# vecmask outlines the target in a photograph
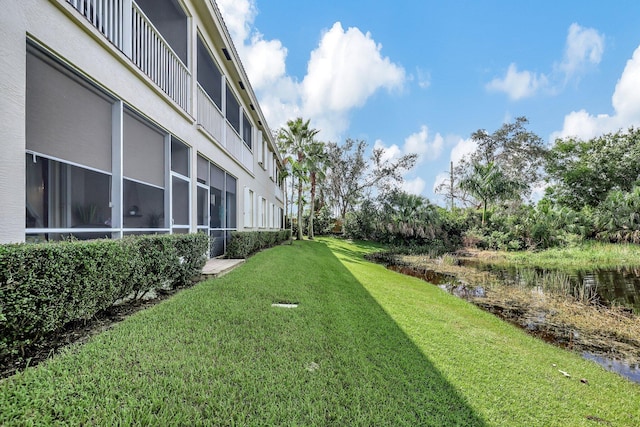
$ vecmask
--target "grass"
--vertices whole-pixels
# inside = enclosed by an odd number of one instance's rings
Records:
[[[612,268],[621,267],[640,267],[640,245],[634,244],[614,244],[591,241],[587,241],[578,246],[553,248],[537,252],[530,251],[486,253],[483,254],[492,263],[506,262],[526,266],[546,268],[575,269]]]
[[[296,242],[259,253],[225,277],[202,283],[128,319],[84,345],[71,348],[47,362],[0,382],[0,425],[58,424],[129,425],[435,425],[527,425],[638,425],[640,421],[640,387],[574,355],[538,341],[473,306],[419,280],[397,274],[363,260],[362,254],[378,249],[368,245],[321,238],[314,242]],[[298,308],[272,308],[273,302],[297,302]],[[557,369],[569,372],[572,378],[565,378]]]

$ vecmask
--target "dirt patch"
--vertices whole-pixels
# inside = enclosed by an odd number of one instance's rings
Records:
[[[156,290],[156,298],[145,300],[136,300],[110,308],[98,313],[91,320],[71,322],[60,330],[47,336],[35,345],[24,348],[22,354],[13,356],[0,360],[0,378],[6,378],[30,366],[35,366],[56,354],[63,348],[72,344],[82,344],[86,342],[92,337],[109,329],[132,314],[152,306],[172,296],[184,288],[169,290]]]

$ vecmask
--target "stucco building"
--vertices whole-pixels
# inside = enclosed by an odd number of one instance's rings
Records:
[[[282,160],[275,146],[273,137],[214,0],[0,0],[0,132],[3,136],[0,166],[0,243],[59,239],[71,234],[81,239],[102,236],[118,238],[126,234],[207,232],[212,238],[211,257],[223,254],[230,231],[281,229],[283,210],[282,187],[278,184]]]

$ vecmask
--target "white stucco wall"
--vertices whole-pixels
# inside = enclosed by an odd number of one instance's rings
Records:
[[[18,1],[2,1],[2,12],[0,16],[0,116],[0,134],[4,136],[0,148],[0,243],[23,241],[25,228],[25,108],[26,42],[27,38],[124,102],[192,147],[192,231],[196,231],[196,153],[200,152],[237,178],[237,228],[243,230],[244,186],[253,189],[255,193],[282,207],[275,197],[274,184],[268,173],[257,164],[257,146],[254,138],[253,173],[249,172],[197,128],[194,110],[188,115],[173,103],[119,51],[63,0],[23,0]],[[206,29],[211,27],[211,16],[203,20],[197,14],[192,14],[190,30],[194,38],[198,27],[210,44],[220,41],[220,35],[209,36]],[[238,72],[227,68],[232,64],[222,59],[219,47],[214,54],[225,73]],[[195,75],[191,83],[192,104],[195,109]],[[203,10],[201,6],[194,8],[190,1],[184,1],[191,12]],[[188,61],[191,70],[195,70],[195,59],[193,53]],[[252,113],[246,100],[240,96],[248,115]],[[245,95],[240,88],[234,87],[236,94]],[[253,126],[257,127],[257,118],[252,117]],[[236,87],[237,81],[229,79]],[[189,50],[194,53],[194,45]]]
[[[25,103],[26,55],[24,3],[11,1],[3,1],[0,16],[0,132],[2,138],[0,145],[0,243],[20,242],[24,241],[25,215]]]

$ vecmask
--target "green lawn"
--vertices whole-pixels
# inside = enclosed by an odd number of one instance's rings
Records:
[[[571,354],[534,340],[516,329],[466,303],[416,279],[400,275],[363,260],[362,255],[374,247],[323,238],[314,242],[296,242],[259,253],[225,277],[204,282],[150,309],[140,312],[83,345],[72,349],[39,366],[0,382],[0,425],[58,424],[125,425],[364,425],[369,426],[466,425],[586,425],[640,425],[640,387]],[[273,302],[298,302],[299,308],[271,308]],[[572,378],[565,378],[557,369],[569,372]]]

